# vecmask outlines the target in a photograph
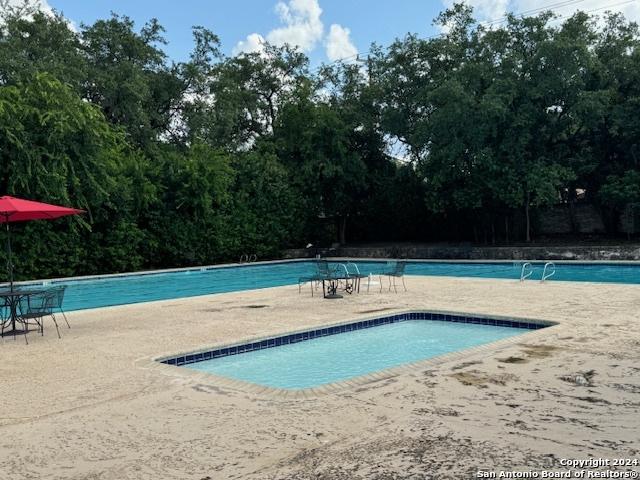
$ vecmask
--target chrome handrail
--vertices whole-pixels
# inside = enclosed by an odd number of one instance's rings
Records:
[[[522,282],[532,275],[533,273],[533,268],[531,262],[527,262],[522,265],[522,266],[520,278],[520,282]],[[531,270],[526,273],[526,271],[527,267]]]
[[[353,262],[347,262],[346,266],[352,265],[354,267],[356,274],[360,275],[360,272],[358,266]]]
[[[547,262],[544,267],[543,273],[542,275],[541,282],[545,282],[545,280],[555,275],[556,271],[556,267],[554,263],[552,262]],[[553,271],[552,269],[547,275],[547,271],[548,267],[550,270],[552,267]]]

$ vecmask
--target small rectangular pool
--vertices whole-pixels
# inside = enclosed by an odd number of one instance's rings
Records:
[[[341,381],[393,367],[426,359],[511,337],[535,329],[544,328],[550,324],[525,321],[505,320],[423,312],[412,312],[287,335],[229,347],[161,360],[165,364],[182,366],[199,371],[270,387],[284,389],[303,389]]]

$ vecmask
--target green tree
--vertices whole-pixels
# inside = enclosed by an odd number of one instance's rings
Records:
[[[21,254],[18,261],[18,270],[23,278],[31,275],[68,274],[80,272],[91,273],[113,269],[139,268],[142,261],[135,252],[141,238],[132,211],[137,191],[144,189],[134,183],[137,178],[126,174],[142,159],[125,144],[123,133],[109,126],[98,108],[83,101],[72,89],[46,74],[38,74],[31,81],[0,87],[0,191],[19,196],[86,209],[87,215],[71,221],[71,228],[61,228],[61,222],[35,222],[24,227],[24,234],[18,238]],[[50,243],[41,240],[48,237],[44,232],[56,233]],[[103,246],[96,252],[92,251],[93,241]]]
[[[22,9],[12,8],[7,0],[1,0],[0,5],[0,85],[16,84],[22,81],[28,81],[37,73],[47,72],[64,83],[71,85],[79,92],[87,81],[87,62],[82,53],[80,38],[70,27],[67,19],[56,13],[52,15],[36,10],[27,2]]]
[[[307,73],[308,61],[305,55],[289,47],[276,47],[266,44],[262,52],[245,54],[225,59],[213,68],[208,86],[209,94],[198,97],[189,105],[185,112],[185,117],[190,139],[205,142],[213,146],[233,151],[246,150],[259,139],[271,135],[278,116],[283,106],[296,97],[298,90],[308,83]]]
[[[510,17],[505,27],[488,31],[475,24],[469,8],[459,5],[439,16],[439,23],[449,26],[449,33],[439,38],[425,40],[409,37],[392,45],[388,54],[377,59],[386,95],[382,121],[391,134],[404,142],[425,178],[428,208],[435,212],[498,212],[506,208],[523,208],[526,221],[526,239],[530,239],[530,207],[559,201],[561,189],[575,177],[568,158],[566,137],[575,126],[569,122],[561,123],[554,112],[567,107],[576,88],[574,77],[565,74],[584,66],[580,62],[560,61],[577,50],[576,45],[562,46],[556,38],[558,32],[548,25],[549,14],[521,19]]]
[[[166,42],[162,36],[163,29],[154,18],[136,33],[132,19],[113,14],[109,20],[97,20],[93,25],[84,27],[81,34],[84,52],[87,58],[88,74],[91,79],[86,88],[86,97],[93,103],[101,107],[106,117],[113,123],[124,127],[134,143],[145,146],[168,131],[172,117],[172,109],[182,94],[183,86],[176,72],[176,67],[168,65],[165,53],[158,47]]]
[[[297,246],[303,241],[304,223],[300,221],[303,217],[302,204],[297,193],[291,185],[288,170],[281,164],[269,145],[264,145],[249,153],[236,156],[232,164],[235,174],[234,182],[231,188],[231,199],[223,211],[225,229],[222,250],[233,258],[238,258],[244,254],[255,254],[260,258],[272,258],[280,256],[282,249]]]
[[[230,200],[229,191],[233,181],[233,171],[230,164],[232,159],[225,153],[203,144],[196,144],[187,149],[183,149],[168,145],[159,148],[153,160],[154,166],[153,183],[158,187],[158,200],[146,210],[143,223],[151,235],[152,243],[146,246],[148,260],[151,266],[157,267],[171,265],[198,265],[215,262],[227,258],[222,246],[227,232],[222,220],[222,211]]]
[[[365,191],[366,167],[359,153],[355,150],[352,140],[353,125],[349,125],[341,115],[339,108],[330,104],[312,102],[310,98],[302,96],[295,104],[291,103],[284,108],[275,129],[274,135],[279,157],[292,173],[292,178],[295,186],[305,200],[306,211],[310,213],[307,221],[313,222],[320,218],[331,219],[335,222],[339,242],[345,244],[348,219],[358,213]]]

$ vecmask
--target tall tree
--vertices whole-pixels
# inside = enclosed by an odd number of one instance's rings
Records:
[[[83,48],[87,58],[90,81],[87,85],[86,96],[93,103],[101,106],[106,117],[112,122],[125,128],[132,141],[139,145],[145,145],[156,140],[170,128],[172,104],[179,100],[182,93],[182,84],[175,71],[176,67],[168,65],[166,55],[159,47],[166,43],[162,35],[163,29],[154,18],[136,33],[133,22],[129,17],[113,14],[109,20],[97,20],[93,25],[84,27],[82,33]]]
[[[262,52],[243,54],[225,59],[214,67],[209,78],[209,95],[197,98],[186,112],[186,120],[190,137],[195,140],[203,141],[213,146],[237,151],[249,149],[256,140],[272,133],[277,118],[283,106],[296,96],[296,92],[308,82],[307,75],[308,60],[305,55],[288,46],[277,47],[266,44]]]
[[[141,239],[133,210],[136,203],[136,192],[144,190],[141,184],[134,184],[137,178],[129,173],[144,161],[127,146],[122,132],[110,126],[98,108],[84,101],[70,88],[47,74],[38,74],[30,81],[0,88],[0,192],[57,203],[73,205],[87,210],[87,215],[76,220],[76,227],[68,231],[57,231],[57,223],[43,222],[25,227],[23,236],[18,237],[22,253],[19,260],[28,267],[18,270],[25,276],[36,274],[91,273],[112,269],[139,268],[141,261],[135,250]],[[103,239],[99,259],[91,250],[98,238]],[[51,238],[51,244],[48,248],[42,238]],[[56,231],[55,235],[44,234]]]
[[[354,126],[345,120],[339,107],[330,103],[314,103],[309,95],[301,95],[295,103],[288,104],[283,110],[275,129],[274,136],[279,156],[292,173],[293,182],[305,200],[310,222],[318,218],[331,220],[335,223],[338,241],[345,244],[348,219],[358,212],[365,192],[366,167],[359,153],[353,148],[352,137]]]
[[[9,0],[0,0],[0,85],[8,85],[30,80],[37,73],[47,72],[64,83],[71,85],[79,92],[87,81],[87,62],[82,53],[81,42],[78,34],[71,29],[68,20],[57,13],[49,14],[38,10],[27,2],[20,8],[14,8]]]

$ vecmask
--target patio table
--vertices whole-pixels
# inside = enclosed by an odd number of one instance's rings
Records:
[[[345,292],[351,295],[355,289],[359,292],[359,279],[345,276],[336,276],[328,278],[322,280],[324,298],[329,299],[335,299],[344,298],[339,294],[337,292],[340,280],[345,282]]]
[[[8,290],[0,291],[0,305],[2,305],[9,310],[9,320],[11,324],[11,330],[2,332],[2,336],[13,333],[14,335],[18,332],[16,328],[16,323],[18,321],[18,306],[21,300],[30,296],[43,293],[46,290],[40,289],[14,289],[12,290]]]

